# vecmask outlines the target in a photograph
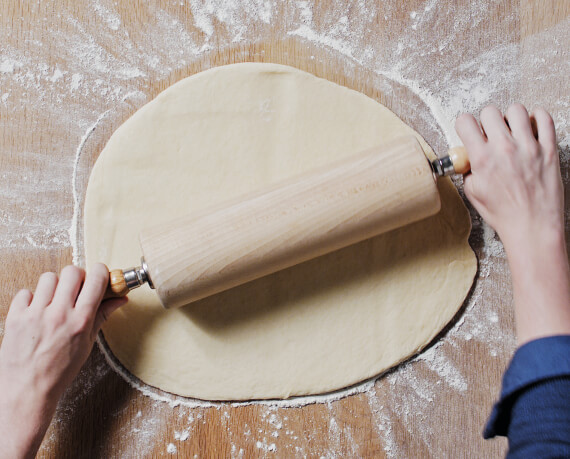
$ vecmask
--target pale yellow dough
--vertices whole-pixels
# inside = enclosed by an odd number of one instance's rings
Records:
[[[102,329],[111,351],[124,366],[145,383],[176,394],[210,400],[237,400],[278,398],[327,392],[349,386],[382,372],[425,347],[455,315],[468,292],[476,272],[476,259],[467,242],[470,226],[469,215],[453,185],[447,179],[439,182],[443,209],[437,216],[261,279],[176,310],[163,310],[155,293],[146,286],[129,294],[129,305],[114,313]],[[416,135],[428,153],[433,154],[422,138],[384,106],[361,94],[289,67],[271,64],[236,64],[207,71],[180,81],[137,112],[113,134],[92,171],[86,195],[84,234],[87,266],[97,260],[122,269],[137,263],[141,255],[137,234],[140,229],[209,206],[408,133]]]

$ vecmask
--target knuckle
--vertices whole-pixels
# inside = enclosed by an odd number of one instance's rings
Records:
[[[557,149],[554,145],[554,147],[545,148],[543,152],[545,163],[548,165],[559,161],[559,154]]]
[[[57,281],[58,277],[56,273],[52,272],[46,272],[42,274],[41,273],[40,279],[42,279],[46,281]]]
[[[545,112],[543,117],[545,125],[549,127],[550,128],[554,128],[555,124],[550,114],[546,112]]]
[[[57,313],[52,313],[47,315],[45,319],[46,324],[49,328],[54,329],[60,328],[62,326],[66,323],[66,315],[58,311]]]
[[[70,275],[78,276],[83,274],[84,272],[82,269],[74,265],[66,265],[62,270],[62,274],[64,273]]]
[[[105,264],[101,263],[97,263],[93,265],[93,271],[96,272],[104,274],[108,274],[108,268]]]
[[[537,143],[529,143],[526,148],[528,155],[533,158],[537,158],[542,155],[541,154],[541,150]]]
[[[505,136],[499,145],[500,150],[502,150],[505,154],[509,156],[513,156],[516,155],[517,151],[517,145],[509,138]]]
[[[485,118],[493,114],[500,113],[499,109],[494,105],[493,106],[492,104],[485,107],[481,110],[480,115],[481,118]]]
[[[8,314],[5,321],[5,328],[6,326],[5,334],[9,331],[17,336],[18,335],[25,332],[25,331],[29,326],[29,322],[23,319],[21,315],[17,315],[13,314],[12,315]]]
[[[11,328],[10,324],[14,324],[18,323],[21,319],[22,315],[21,311],[16,311],[16,310],[12,308],[11,307],[6,316],[5,321],[6,328]]]
[[[96,265],[95,265],[92,271],[90,271],[89,275],[93,277],[98,281],[102,283],[107,283],[109,278],[109,272],[106,266],[102,264],[98,264]]]
[[[64,267],[61,273],[61,278],[66,277],[64,278],[70,279],[74,282],[79,282],[83,279],[84,279],[85,274],[84,270],[76,266],[72,265],[67,265],[69,266]]]
[[[456,118],[455,125],[458,127],[462,126],[469,122],[470,118],[471,118],[469,114],[465,113],[462,113]]]
[[[16,297],[25,298],[31,299],[33,295],[31,291],[28,289],[22,289],[17,292]]]
[[[19,290],[13,298],[11,303],[11,307],[17,305],[23,305],[28,306],[32,300],[33,296],[32,292],[30,290],[26,289],[21,289],[23,290]]]
[[[82,334],[91,330],[91,321],[88,316],[83,315],[80,315],[75,319],[74,324],[74,332],[77,334]]]
[[[519,113],[527,113],[527,111],[524,105],[520,103],[514,103],[509,106],[507,110],[507,114],[512,113],[512,114]]]
[[[554,122],[551,116],[544,108],[539,106],[540,107],[536,107],[533,111],[534,116],[540,118],[542,122],[547,124],[548,125],[554,126]]]

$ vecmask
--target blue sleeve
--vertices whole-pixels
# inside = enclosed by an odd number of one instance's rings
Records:
[[[491,438],[498,435],[507,436],[509,440],[509,458],[526,457],[570,457],[570,335],[542,338],[525,344],[517,350],[504,376],[501,397],[494,407],[484,432],[484,438]]]

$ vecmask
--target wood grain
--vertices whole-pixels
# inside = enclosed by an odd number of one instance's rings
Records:
[[[142,252],[148,267],[148,272],[162,304],[167,308],[176,308],[276,272],[436,214],[442,207],[432,170],[418,141],[412,136],[405,136],[389,144],[352,155],[348,158],[230,201],[196,215],[183,216],[170,222],[141,231],[140,240]],[[208,255],[204,256],[203,247],[208,247]]]
[[[78,144],[85,143],[77,172],[78,186],[84,186],[97,155],[114,130],[144,103],[181,78],[216,65],[248,61],[274,62],[291,65],[357,90],[387,105],[435,146],[442,148],[441,134],[430,130],[411,107],[426,105],[417,94],[404,84],[394,84],[389,92],[372,69],[349,62],[334,49],[317,41],[304,41],[287,33],[294,16],[287,2],[277,3],[270,25],[260,20],[250,33],[260,36],[254,41],[228,42],[222,21],[213,21],[209,51],[170,69],[146,56],[145,49],[163,45],[157,54],[167,56],[169,47],[151,28],[159,12],[174,27],[181,27],[197,38],[205,36],[185,2],[157,1],[98,2],[99,13],[94,2],[53,0],[38,2],[2,2],[0,9],[3,64],[2,94],[10,94],[0,108],[2,192],[0,196],[0,218],[7,230],[1,234],[0,257],[0,324],[2,328],[11,298],[19,288],[32,288],[42,271],[58,271],[72,260],[72,248],[60,242],[67,230],[58,223],[71,221],[73,214],[72,177]],[[442,378],[418,361],[408,362],[378,380],[372,393],[360,394],[332,402],[285,409],[261,406],[173,407],[152,400],[131,387],[110,369],[96,348],[76,381],[63,398],[38,456],[59,458],[168,457],[167,445],[174,444],[178,457],[502,457],[506,449],[506,440],[483,441],[480,432],[499,389],[501,376],[512,352],[513,325],[510,282],[504,257],[493,257],[492,269],[479,277],[473,291],[482,291],[474,306],[497,314],[497,326],[505,336],[493,358],[486,343],[476,339],[444,344],[435,351],[445,351],[455,370],[464,377],[465,391],[440,383]],[[534,90],[536,78],[532,57],[538,40],[546,51],[554,45],[542,33],[566,21],[570,6],[565,0],[544,2],[514,1],[489,3],[482,20],[460,30],[459,38],[454,14],[440,16],[437,29],[421,31],[426,36],[453,37],[466,54],[474,49],[483,52],[505,42],[520,46],[521,80],[505,98],[494,102],[504,105],[517,98],[530,106],[541,104],[552,110],[564,95],[564,82]],[[416,0],[408,2],[373,2],[376,26],[367,30],[361,39],[389,45],[416,11],[422,10],[428,3]],[[129,50],[116,44],[127,35],[137,51],[139,69],[147,76],[132,76],[123,86],[142,93],[147,99],[109,97],[105,66],[128,72],[121,58]],[[354,19],[350,7],[345,10],[339,2],[320,1],[310,5],[315,24],[346,16],[349,25]],[[54,70],[65,71],[64,82],[81,73],[79,63],[94,69],[89,88],[61,91]],[[484,257],[484,233],[476,225],[470,241],[480,259]],[[424,402],[420,385],[433,388],[434,402]],[[3,56],[23,56],[13,70]],[[457,12],[468,9],[470,1],[453,2]],[[31,243],[18,235],[19,227],[29,231]],[[115,10],[119,25],[100,9]],[[514,18],[507,29],[499,25],[505,16]],[[90,54],[88,46],[98,43],[102,50]],[[568,164],[562,164],[563,176],[568,185]],[[565,57],[548,57],[553,65]],[[433,55],[434,66],[442,63],[439,56]],[[182,441],[179,434],[188,431],[188,438]],[[99,124],[92,124],[110,109]],[[402,51],[402,62],[410,51]]]

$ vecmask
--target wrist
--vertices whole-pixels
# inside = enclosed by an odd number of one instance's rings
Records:
[[[519,234],[503,242],[513,280],[513,284],[527,290],[534,286],[539,290],[548,286],[557,290],[563,289],[566,285],[570,274],[564,232],[545,229],[527,234]]]
[[[510,262],[523,261],[533,261],[540,264],[544,261],[549,261],[554,257],[562,256],[567,258],[564,228],[557,225],[540,225],[537,229],[531,225],[513,225],[513,229],[508,231],[498,232]]]

